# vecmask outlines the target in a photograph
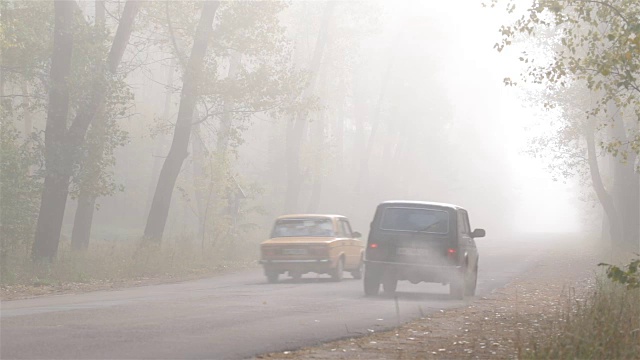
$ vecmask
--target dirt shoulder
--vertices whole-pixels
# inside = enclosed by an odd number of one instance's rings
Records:
[[[503,288],[497,289],[488,296],[474,298],[464,307],[436,312],[392,330],[357,338],[340,340],[313,347],[291,351],[259,355],[259,359],[454,359],[507,359],[518,358],[526,350],[530,339],[553,321],[557,320],[569,293],[576,294],[577,298],[595,286],[596,251],[578,251],[565,249],[551,252],[537,263],[530,271],[515,279]]]

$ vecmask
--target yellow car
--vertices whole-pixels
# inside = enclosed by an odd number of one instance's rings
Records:
[[[355,279],[361,279],[363,274],[363,266],[364,242],[360,240],[361,234],[357,232],[353,232],[347,218],[339,215],[302,214],[282,216],[276,219],[270,238],[261,243],[261,260],[268,282],[273,283],[277,282],[280,274],[286,273],[295,280],[300,280],[302,275],[311,272],[322,274],[330,274],[334,281],[342,280],[344,271],[348,271]]]

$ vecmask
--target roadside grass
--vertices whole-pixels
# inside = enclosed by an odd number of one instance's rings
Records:
[[[54,263],[34,265],[26,256],[19,260],[14,258],[10,264],[5,264],[0,279],[3,292],[8,287],[53,287],[68,284],[109,284],[133,282],[152,279],[166,280],[195,278],[232,269],[248,267],[254,265],[257,257],[256,246],[248,243],[228,244],[215,248],[211,246],[202,247],[198,244],[190,244],[179,238],[172,241],[166,241],[161,247],[145,245],[135,241],[114,241],[94,240],[86,252],[73,252],[68,241],[61,241],[57,259]]]
[[[565,301],[556,320],[549,323],[534,337],[530,339],[528,344],[524,344],[525,339],[517,345],[518,358],[527,359],[640,359],[640,289],[628,289],[621,285],[611,282],[603,276],[598,278],[596,287],[581,300],[575,293],[566,294]]]

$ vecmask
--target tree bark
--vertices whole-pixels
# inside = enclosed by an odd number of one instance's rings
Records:
[[[362,157],[361,156],[361,161],[359,173],[356,183],[355,193],[358,194],[362,190],[369,175],[369,169],[368,162],[372,152],[373,146],[375,142],[380,121],[382,105],[385,98],[394,57],[391,57],[388,64],[381,84],[381,88],[379,96],[373,116],[372,123],[371,122],[372,129],[368,139],[367,144]]]
[[[590,173],[593,187],[599,201],[608,219],[610,238],[615,241],[621,237],[622,223],[612,197],[604,186],[601,176],[598,164],[595,141],[595,131],[593,122],[591,122],[586,126],[585,135],[587,146],[588,160]]]
[[[46,260],[51,261],[56,256],[68,190],[68,181],[70,169],[66,163],[64,153],[64,149],[66,122],[69,109],[69,88],[67,82],[71,67],[71,58],[73,47],[73,14],[75,6],[73,2],[58,1],[54,5],[55,19],[53,41],[53,50],[50,74],[51,79],[45,136],[45,152],[46,172],[37,225],[35,239],[32,250],[32,259],[39,261]]]
[[[223,113],[220,120],[220,126],[217,137],[217,142],[216,147],[218,157],[226,158],[226,153],[228,148],[233,116],[232,109],[233,111],[233,102],[227,95],[224,100],[223,109]],[[229,68],[227,78],[230,79],[236,79],[241,67],[241,62],[242,54],[232,50],[229,61]]]
[[[103,0],[96,0],[95,3],[95,24],[96,26],[101,27],[105,26],[106,18],[106,14],[105,1]]]
[[[300,153],[302,142],[302,138],[308,125],[307,113],[303,112],[299,112],[294,117],[294,123],[291,129],[288,133],[286,148],[287,176],[287,186],[286,190],[284,212],[295,212],[298,207],[298,201],[302,180],[300,172]],[[329,23],[335,4],[334,2],[327,2],[324,12],[323,18],[309,69],[310,73],[310,78],[301,98],[306,99],[310,97],[314,90],[317,77],[319,71],[327,41]]]
[[[202,179],[204,179],[206,175],[204,169],[205,147],[201,137],[200,124],[196,123],[192,131],[193,137],[191,144],[193,155],[193,182],[198,215],[198,220],[197,239],[204,240],[205,233],[206,211],[208,196],[202,186]],[[198,116],[194,116],[194,120],[198,120]]]
[[[192,51],[185,72],[178,115],[171,147],[168,155],[162,167],[144,232],[144,238],[149,241],[159,243],[161,242],[169,211],[173,190],[182,165],[187,156],[195,105],[198,97],[198,85],[203,66],[203,61],[207,51],[209,39],[212,31],[212,25],[219,2],[215,1],[205,1],[195,36]]]
[[[315,168],[313,181],[309,203],[307,210],[308,213],[316,213],[320,205],[322,192],[324,160],[323,152],[324,136],[324,110],[317,118],[314,123],[312,129],[311,141],[315,143],[313,151],[316,153],[314,166]]]
[[[619,238],[614,239],[614,244],[619,250],[635,252],[640,252],[640,227],[638,223],[640,216],[640,179],[638,175],[635,171],[635,166],[636,154],[631,150],[626,160],[619,157],[614,159],[614,183],[612,191],[614,203],[619,212],[622,222],[622,232]],[[612,131],[614,138],[624,143],[628,142],[627,130],[620,114],[615,112]]]
[[[149,183],[146,202],[145,211],[146,215],[149,212],[155,191],[156,182],[163,164],[163,156],[165,153],[165,147],[166,138],[165,134],[161,133],[157,137],[154,150],[152,155],[153,157],[153,162],[152,173],[149,179]],[[163,120],[169,121],[170,114],[171,110],[172,90],[174,82],[174,72],[176,69],[177,63],[177,59],[175,58],[171,60],[171,64],[167,72],[167,90],[165,94],[164,108],[162,115]]]
[[[115,74],[126,48],[140,4],[138,1],[127,1],[108,56],[105,69],[100,69],[87,99],[83,101],[70,127],[66,129],[69,99],[67,77],[70,71],[73,37],[72,33],[73,19],[73,12],[77,4],[72,1],[59,1],[55,3],[56,19],[56,29],[54,29],[54,52],[52,56],[51,77],[51,85],[47,123],[45,131],[45,162],[46,172],[41,203],[32,252],[32,257],[35,261],[55,259],[57,252],[72,170],[78,156],[78,150],[84,141],[87,130],[96,115],[104,105],[107,93],[106,74]]]
[[[90,241],[92,222],[95,209],[96,196],[85,192],[81,192],[78,199],[78,202],[75,214],[71,240],[71,246],[74,251],[87,251]]]

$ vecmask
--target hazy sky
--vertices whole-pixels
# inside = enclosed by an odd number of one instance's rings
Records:
[[[451,1],[409,1],[402,3],[407,7],[415,7],[412,15],[436,23],[450,48],[442,54],[453,71],[448,71],[449,77],[444,83],[455,102],[454,118],[473,118],[478,122],[498,120],[503,131],[492,129],[490,134],[478,134],[484,136],[492,136],[497,141],[503,141],[508,156],[513,182],[518,198],[513,200],[517,204],[512,221],[516,222],[518,230],[535,231],[576,231],[579,226],[579,215],[576,209],[577,193],[573,184],[555,183],[542,162],[522,153],[529,137],[524,127],[533,123],[543,124],[548,122],[535,118],[529,106],[521,101],[518,89],[504,87],[502,79],[508,76],[517,78],[519,66],[517,51],[513,49],[498,53],[492,46],[500,40],[499,27],[509,21],[504,10],[481,8],[481,1],[471,0],[455,0]]]

